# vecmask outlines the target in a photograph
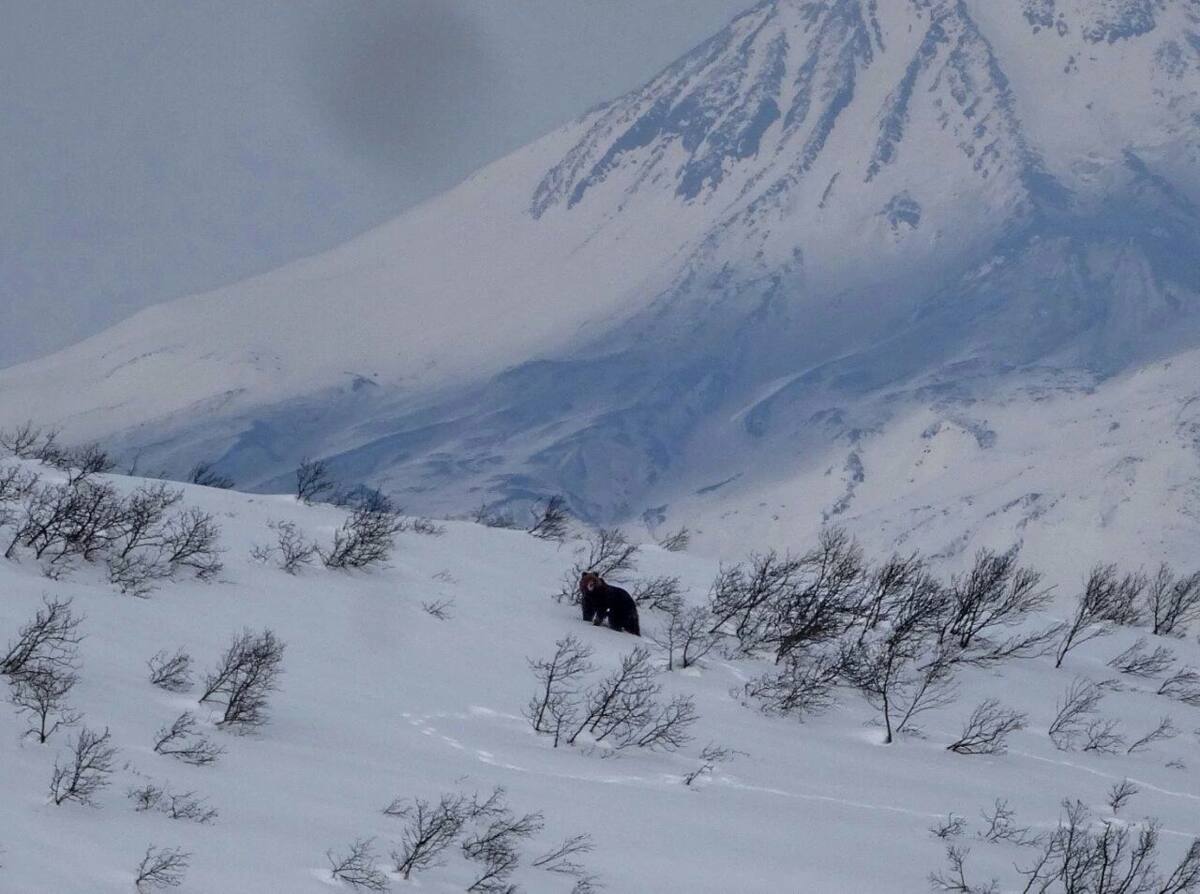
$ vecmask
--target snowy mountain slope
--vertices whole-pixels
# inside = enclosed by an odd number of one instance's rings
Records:
[[[1039,366],[1109,376],[1200,344],[1200,140],[1200,11],[1188,0],[895,0],[768,0],[645,85],[483,172],[454,191],[341,249],[223,291],[158,307],[68,351],[0,374],[0,419],[60,423],[71,438],[101,438],[148,467],[181,474],[199,459],[213,460],[247,487],[277,489],[301,455],[328,456],[343,479],[383,484],[411,508],[446,511],[564,491],[577,512],[592,520],[631,518],[730,475],[700,476],[704,464],[768,467],[789,475],[789,433],[815,412],[852,410],[862,428],[882,427],[896,408],[879,409],[896,388],[921,412],[929,396],[908,382],[954,383],[962,400],[986,399],[998,374]]]
[[[591,833],[597,849],[582,860],[612,892],[925,891],[927,874],[942,863],[944,844],[928,831],[952,812],[967,819],[973,871],[1005,878],[1027,850],[978,840],[979,812],[1003,797],[1034,833],[1054,827],[1062,798],[1078,798],[1105,817],[1107,790],[1128,777],[1140,791],[1119,815],[1130,823],[1150,815],[1163,821],[1163,862],[1175,860],[1197,834],[1195,740],[1189,732],[1129,756],[1056,751],[1045,736],[1057,696],[1077,674],[1101,681],[1115,675],[1102,663],[1133,642],[1128,630],[1073,651],[1060,671],[1047,658],[965,673],[960,699],[925,719],[926,738],[906,737],[885,748],[868,707],[850,692],[830,713],[804,722],[763,716],[730,695],[768,664],[712,657],[697,668],[661,676],[669,692],[694,694],[700,715],[695,742],[676,754],[601,754],[551,746],[519,716],[535,686],[525,658],[548,656],[555,641],[570,632],[594,648],[596,664],[609,667],[633,645],[632,637],[583,625],[574,609],[550,599],[574,557],[574,544],[558,547],[519,533],[450,522],[440,538],[404,533],[388,570],[348,575],[314,567],[294,577],[250,559],[251,545],[269,540],[268,522],[290,519],[307,535],[327,539],[343,515],[331,507],[302,508],[289,498],[187,488],[185,501],[218,517],[226,569],[217,581],[168,583],[147,600],[118,596],[85,564],[61,581],[46,580],[30,557],[0,563],[0,628],[6,643],[49,595],[71,598],[84,619],[79,684],[71,699],[91,728],[109,727],[120,752],[115,778],[94,808],[48,803],[45,786],[72,733],[60,730],[46,745],[20,739],[26,723],[7,704],[1,712],[0,889],[18,894],[131,891],[133,868],[150,843],[193,854],[182,892],[349,891],[329,880],[324,853],[369,835],[384,855],[400,836],[399,822],[380,813],[395,796],[433,798],[446,791],[483,792],[502,784],[514,809],[545,812],[544,845],[568,834]],[[170,695],[148,684],[145,661],[158,650],[186,646],[204,672],[241,627],[273,629],[286,644],[281,690],[270,697],[270,723],[244,737],[208,729],[226,751],[212,767],[190,767],[151,751],[154,730],[195,705],[196,691]],[[1030,714],[1029,728],[1014,735],[1008,755],[968,758],[945,750],[974,704],[992,696]],[[1151,694],[1156,682],[1125,679],[1125,689],[1107,694],[1104,711],[1131,731],[1151,727],[1167,712],[1185,732],[1197,724],[1197,709]],[[204,796],[220,815],[206,826],[135,811],[124,790],[149,779]],[[707,560],[644,548],[640,573],[680,575],[690,601],[702,601],[717,566]],[[469,865],[453,852],[445,865],[390,884],[393,891],[462,891],[472,878]],[[698,766],[697,749],[709,739],[746,753],[689,789],[680,777]],[[527,867],[517,877],[530,893],[569,891],[573,880]],[[422,601],[453,599],[452,618],[440,622],[421,610]],[[1181,663],[1200,661],[1200,650],[1191,639],[1168,641]],[[643,626],[653,631],[664,619],[647,611]],[[113,479],[123,491],[139,482]]]

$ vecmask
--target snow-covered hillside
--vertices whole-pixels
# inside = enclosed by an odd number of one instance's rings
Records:
[[[441,198],[335,251],[224,290],[154,308],[63,353],[0,373],[0,421],[60,424],[70,441],[96,437],[147,469],[182,475],[197,461],[211,461],[248,489],[276,490],[303,455],[327,456],[344,480],[382,486],[413,511],[448,512],[564,492],[578,515],[595,521],[655,518],[722,480],[721,499],[744,503],[764,489],[797,488],[795,472],[845,461],[845,439],[878,432],[893,445],[909,430],[895,420],[925,417],[934,425],[999,400],[1038,418],[1041,379],[1104,394],[1112,377],[1200,345],[1200,10],[1186,0],[766,0],[647,84],[491,167]],[[1197,487],[1191,464],[1183,462],[1148,500]],[[1091,443],[1063,444],[1062,463],[1079,468]],[[805,514],[802,526],[837,507],[838,497]],[[1020,435],[997,431],[997,454]],[[1182,376],[1169,399],[1190,401]]]
[[[943,869],[946,843],[969,848],[968,873],[981,883],[997,875],[1006,889],[1018,887],[1012,870],[1037,850],[1012,841],[1055,829],[1063,798],[1079,799],[1099,818],[1114,818],[1108,792],[1126,779],[1138,790],[1117,812],[1115,830],[1153,816],[1161,821],[1159,868],[1172,866],[1200,831],[1196,738],[1200,709],[1155,693],[1168,672],[1136,678],[1104,664],[1141,636],[1173,651],[1172,669],[1200,663],[1195,636],[1176,640],[1126,628],[1071,651],[1060,670],[1049,656],[960,671],[958,699],[920,718],[925,737],[903,735],[885,747],[874,710],[852,690],[840,688],[835,706],[809,719],[764,716],[743,695],[746,681],[776,668],[768,661],[708,654],[697,666],[658,674],[666,695],[692,695],[698,715],[691,741],[676,752],[552,746],[521,714],[537,687],[527,659],[548,658],[569,633],[592,649],[597,672],[611,670],[638,640],[581,622],[576,608],[552,599],[582,544],[543,542],[523,532],[450,521],[441,535],[402,532],[388,567],[348,573],[313,565],[292,576],[252,557],[253,546],[274,542],[271,523],[292,522],[301,536],[328,543],[346,514],[331,506],[305,507],[293,499],[187,487],[182,504],[211,514],[219,526],[224,570],[207,582],[182,573],[145,599],[120,595],[106,582],[102,562],[72,561],[50,580],[25,546],[0,564],[0,637],[6,648],[47,599],[68,600],[79,618],[78,681],[68,700],[83,718],[42,744],[24,735],[30,720],[8,704],[0,713],[0,890],[21,894],[134,891],[134,870],[150,845],[191,855],[181,892],[317,892],[352,889],[330,878],[326,850],[343,853],[354,839],[372,838],[381,870],[390,871],[389,851],[400,847],[407,820],[382,813],[394,798],[436,800],[444,793],[486,796],[499,784],[515,814],[543,813],[544,830],[520,845],[522,864],[512,880],[530,892],[571,892],[575,878],[533,867],[530,861],[567,836],[588,833],[596,848],[577,860],[611,892],[924,891],[930,871]],[[201,686],[170,693],[148,682],[147,660],[161,650],[186,649],[199,676],[213,668],[235,633],[271,629],[285,645],[279,690],[269,694],[269,722],[240,736],[217,726],[221,706],[198,702]],[[1046,733],[1063,692],[1078,677],[1107,683],[1100,717],[1118,722],[1126,743],[1116,754],[1056,749]],[[112,732],[113,774],[93,806],[50,802],[50,775],[83,728]],[[947,751],[973,707],[989,697],[1028,715],[1028,725],[1011,736],[1007,754],[968,756]],[[630,579],[677,575],[689,603],[704,603],[717,568],[711,561],[646,546]],[[187,710],[223,752],[210,766],[192,766],[154,751],[155,732]],[[479,873],[455,841],[441,866],[386,880],[393,891],[463,891]],[[126,792],[150,783],[203,799],[218,814],[206,823],[171,818],[162,808],[138,811]],[[687,785],[710,741],[739,753]],[[1124,753],[1168,714],[1181,735]],[[987,829],[998,798],[1016,813],[1007,838]],[[930,828],[946,826],[951,813],[967,822],[958,835],[940,840]],[[657,634],[667,621],[664,614],[643,608],[643,631]],[[1049,616],[1067,612],[1080,581],[1070,580]],[[153,483],[113,477],[121,494]],[[422,606],[448,602],[448,617],[438,620]],[[25,463],[52,483],[61,473]],[[1039,613],[1023,619],[1035,627],[1051,620]]]

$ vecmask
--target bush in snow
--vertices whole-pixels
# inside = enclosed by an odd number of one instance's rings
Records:
[[[1150,678],[1156,677],[1170,669],[1175,659],[1175,653],[1165,646],[1156,646],[1153,650],[1149,650],[1146,639],[1139,637],[1131,646],[1108,661],[1107,665],[1122,673],[1137,677]]]
[[[711,631],[712,619],[708,609],[702,605],[685,608],[680,607],[671,613],[666,624],[650,635],[651,640],[667,652],[667,670],[673,670],[677,667],[685,669],[694,665],[717,646],[720,638]]]
[[[674,576],[661,576],[639,581],[633,584],[631,594],[638,608],[664,612],[670,615],[681,612],[683,608],[682,588],[679,578]]]
[[[78,734],[65,761],[56,759],[50,783],[50,795],[54,804],[60,805],[68,801],[73,801],[86,806],[94,806],[94,797],[109,784],[114,767],[117,750],[111,743],[111,735],[107,727],[101,734],[83,727]]]
[[[476,866],[475,875],[466,890],[473,892],[507,892],[516,890],[510,879],[522,860],[522,844],[542,831],[545,824],[541,812],[518,814],[506,804],[504,788],[496,788],[487,798],[452,793],[442,794],[437,801],[395,799],[384,811],[385,815],[404,821],[400,841],[392,853],[396,872],[407,881],[414,874],[442,865],[455,845],[463,858]],[[592,850],[588,835],[572,836],[532,859],[530,865],[534,868],[576,879],[575,891],[582,893],[596,890],[595,881],[576,860]]]
[[[184,692],[192,686],[192,657],[182,647],[172,653],[162,650],[158,652],[148,660],[149,679],[152,684],[169,692]]]
[[[592,650],[573,636],[568,636],[556,643],[556,653],[549,659],[528,661],[538,681],[538,691],[524,711],[535,732],[552,735],[555,748],[559,744],[579,706],[582,679],[594,669],[589,660]]]
[[[147,850],[135,872],[135,888],[139,892],[178,887],[182,884],[192,855],[177,848],[160,848],[152,845]]]
[[[327,550],[321,550],[320,555],[326,567],[337,569],[361,569],[384,563],[388,560],[395,543],[394,536],[404,528],[403,522],[391,508],[379,508],[372,504],[366,504],[353,509],[350,516],[335,533],[333,542]]]
[[[701,750],[699,766],[685,775],[683,779],[685,786],[691,786],[699,779],[712,773],[719,764],[732,761],[739,752],[710,742]]]
[[[686,527],[682,527],[668,534],[658,541],[660,547],[671,552],[680,552],[686,550],[690,544],[691,534],[690,530]]]
[[[530,534],[541,539],[562,542],[567,536],[569,516],[566,510],[566,502],[564,497],[556,495],[548,498],[532,509],[533,519],[531,526],[527,529]]]
[[[0,673],[15,682],[28,675],[44,673],[50,669],[63,673],[70,673],[77,668],[77,648],[83,637],[78,631],[83,619],[71,611],[72,600],[46,599],[34,619],[21,628],[16,640],[0,660]]]
[[[334,488],[334,484],[330,477],[328,467],[324,461],[305,458],[300,463],[295,472],[297,499],[306,504],[316,501],[332,492]]]
[[[146,596],[157,583],[185,568],[203,580],[213,577],[221,570],[218,527],[211,515],[195,509],[169,514],[183,494],[160,483],[141,487],[123,498],[111,483],[75,476],[64,483],[50,484],[23,482],[9,490],[20,493],[18,508],[9,506],[0,513],[0,523],[12,526],[4,557],[15,560],[21,549],[28,549],[50,575],[58,578],[76,557],[85,562],[103,561],[107,565],[110,581],[125,593]]]
[[[353,888],[374,892],[386,891],[389,887],[388,875],[378,868],[378,861],[374,852],[372,839],[355,839],[345,853],[336,853],[331,850],[326,852],[326,858],[330,866],[330,873],[332,878]]]
[[[19,712],[28,715],[31,725],[24,735],[36,738],[39,743],[45,743],[52,734],[61,728],[77,724],[82,718],[82,714],[70,708],[65,700],[79,679],[73,671],[49,664],[30,669],[12,681],[11,700]]]
[[[1164,636],[1182,636],[1187,626],[1200,618],[1200,571],[1184,577],[1178,577],[1170,567],[1164,564],[1146,588],[1144,600],[1144,612],[1150,624],[1152,633]]]
[[[1191,667],[1182,667],[1164,680],[1157,690],[1156,694],[1172,698],[1194,707],[1200,707],[1200,671]]]
[[[1092,569],[1087,578],[1083,592],[1078,597],[1074,611],[1063,629],[1062,638],[1057,650],[1055,666],[1060,668],[1068,653],[1073,649],[1096,638],[1106,636],[1112,632],[1109,617],[1113,612],[1113,603],[1120,584],[1115,565],[1101,565]]]
[[[206,676],[200,702],[216,702],[224,704],[224,712],[218,724],[243,730],[262,725],[267,722],[267,699],[269,694],[277,689],[285,646],[269,628],[257,635],[246,629],[234,639],[223,655],[217,667]]]
[[[279,569],[294,575],[312,563],[318,554],[318,545],[305,537],[294,523],[286,521],[269,522],[269,527],[275,535],[275,543],[267,546],[253,546],[251,553],[253,559],[263,562],[274,562]]]
[[[572,745],[582,740],[597,744],[606,743],[618,750],[633,747],[675,751],[691,740],[690,729],[697,719],[692,696],[676,696],[664,703],[658,699],[662,691],[646,648],[638,647],[624,657],[616,670],[583,691],[579,688],[582,677],[592,669],[587,660],[591,652],[569,637],[559,643],[555,656],[547,661],[531,662],[539,681],[539,691],[525,711],[535,731],[553,736],[555,748],[561,742]]]
[[[192,712],[183,712],[171,725],[160,727],[155,734],[153,749],[155,753],[172,757],[185,763],[197,766],[204,766],[215,762],[225,750],[200,732],[197,720]]]
[[[490,815],[498,809],[503,797],[503,790],[497,788],[489,798],[481,802],[477,797],[470,797],[460,794],[443,794],[436,804],[419,798],[410,803],[396,798],[384,811],[385,815],[405,821],[400,843],[392,855],[397,873],[407,880],[413,872],[422,871],[439,865],[445,853],[458,839],[468,822]]]
[[[127,798],[133,802],[135,810],[139,812],[158,812],[174,820],[184,820],[204,825],[212,822],[218,817],[218,811],[208,805],[205,799],[197,796],[193,791],[178,793],[170,791],[167,787],[153,783],[146,783],[140,786],[130,788],[127,792]]]
[[[477,864],[476,876],[467,888],[467,892],[484,892],[488,894],[511,891],[510,877],[520,863],[519,844],[540,832],[544,827],[544,819],[541,813],[515,814],[501,803],[476,830],[465,837],[461,844],[461,851],[467,859]]]
[[[1050,832],[1022,842],[1033,852],[1014,868],[1015,877],[1004,881],[1004,889],[1069,894],[1186,894],[1200,890],[1200,841],[1194,841],[1177,863],[1165,871],[1158,866],[1160,825],[1155,821],[1135,825],[1095,819],[1083,802],[1065,801],[1057,827]],[[930,881],[934,890],[956,894],[982,894],[1001,890],[1001,881],[978,882],[969,878],[967,863],[970,851],[958,843],[947,847],[947,867],[931,874]]]
[[[235,485],[235,481],[230,477],[216,471],[213,464],[209,462],[199,462],[189,471],[188,481],[194,485],[220,489],[232,489]]]
[[[961,754],[973,755],[1002,753],[1006,750],[1008,736],[1026,726],[1027,718],[1025,714],[1004,707],[995,699],[988,699],[976,707],[966,722],[959,738],[948,746],[948,750]]]

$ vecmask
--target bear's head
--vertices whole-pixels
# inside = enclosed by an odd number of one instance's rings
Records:
[[[581,577],[579,587],[581,593],[586,595],[594,590],[603,583],[602,579],[599,574],[593,571],[585,571]]]

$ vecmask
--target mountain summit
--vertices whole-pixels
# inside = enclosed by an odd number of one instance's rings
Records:
[[[947,413],[994,396],[1032,401],[1047,388],[1087,391],[1122,373],[1200,345],[1200,5],[1190,0],[771,0],[753,8],[644,86],[477,174],[452,192],[334,251],[226,289],[157,307],[73,348],[0,374],[0,418],[56,421],[73,437],[101,438],[177,474],[204,458],[250,487],[278,488],[300,455],[326,455],[344,480],[370,480],[424,512],[524,501],[560,490],[592,521],[666,517],[677,500],[730,479],[765,484],[850,447],[910,412]],[[819,508],[821,520],[836,515],[844,493]],[[846,458],[850,485],[865,474]]]

